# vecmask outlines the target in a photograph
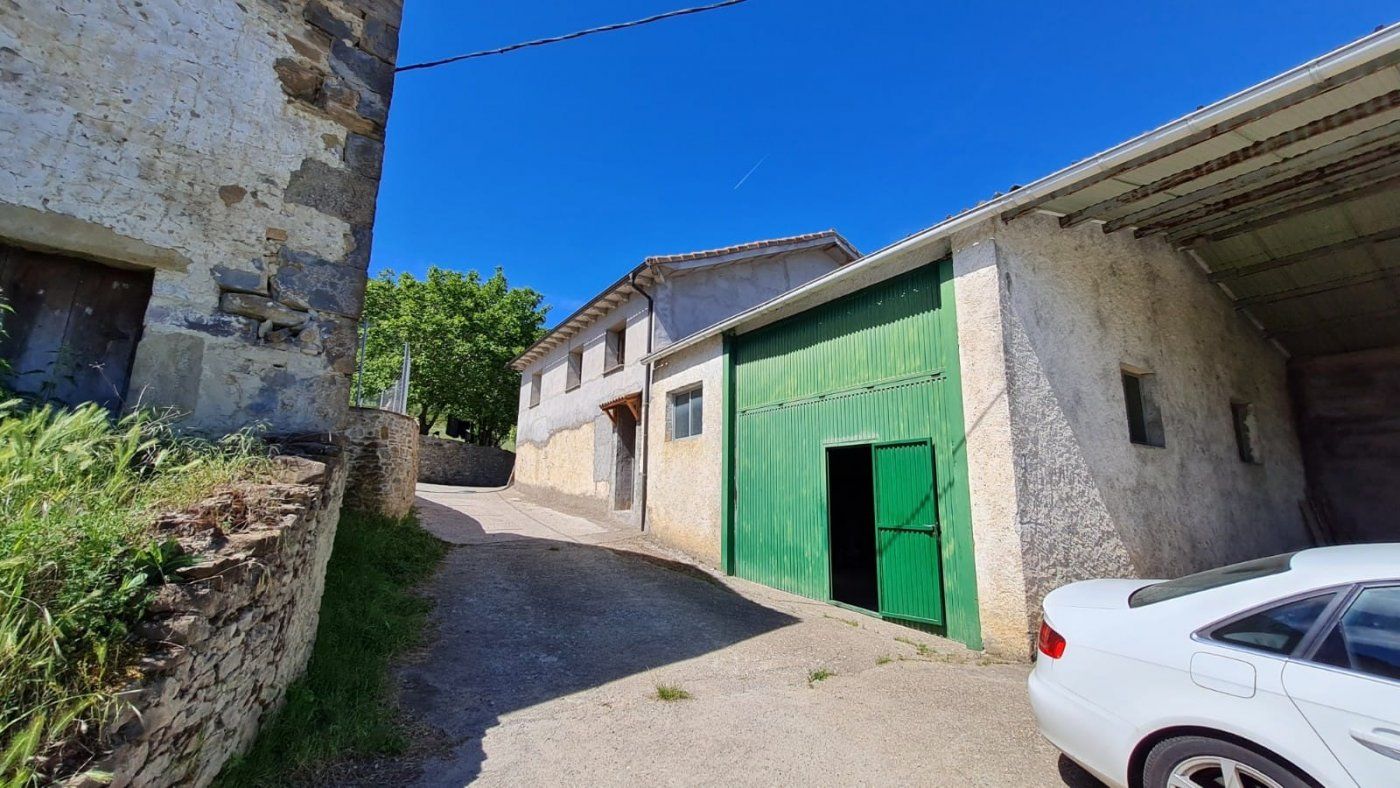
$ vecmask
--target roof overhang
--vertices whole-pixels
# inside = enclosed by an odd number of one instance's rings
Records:
[[[860,253],[835,229],[820,232],[754,242],[716,249],[680,254],[649,257],[551,329],[540,339],[509,363],[512,368],[521,371],[630,298],[637,292],[647,293],[657,280],[669,273],[693,268],[731,264],[742,261],[787,254],[808,249],[830,249],[842,264],[858,259]]]
[[[1302,356],[1400,343],[1400,266],[1390,265],[1400,247],[1400,25],[1394,24],[1300,66],[1030,184],[957,215],[779,297],[694,334],[647,357],[653,361],[719,333],[748,331],[855,289],[862,280],[876,281],[945,255],[951,235],[996,217],[1008,222],[1033,210],[1058,214],[1066,227],[1094,220],[1107,232],[1130,231],[1139,236],[1162,235],[1196,258],[1232,299],[1288,351]]]

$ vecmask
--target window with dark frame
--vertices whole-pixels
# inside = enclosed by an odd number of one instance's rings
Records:
[[[1257,429],[1254,406],[1250,403],[1242,402],[1232,402],[1231,407],[1233,426],[1239,457],[1242,462],[1253,464],[1261,464],[1257,444]]]
[[[670,394],[671,426],[670,435],[671,439],[680,439],[701,434],[703,430],[703,395],[700,387]]]
[[[626,358],[626,323],[608,331],[606,335],[605,362],[605,373],[621,368],[625,364]]]
[[[1400,586],[1364,588],[1340,617],[1313,655],[1313,660],[1319,663],[1394,681],[1400,681]]]
[[[1121,371],[1122,384],[1129,430],[1130,441],[1135,444],[1156,447],[1165,447],[1165,434],[1157,398],[1156,376],[1152,373],[1124,367]]]
[[[1218,627],[1209,636],[1214,640],[1279,655],[1291,655],[1336,595],[1331,592],[1284,603],[1244,617]]]
[[[580,348],[569,352],[567,359],[566,382],[566,391],[570,391],[579,387],[581,383],[581,379],[583,356],[583,349]]]
[[[542,373],[536,372],[531,375],[530,382],[529,403],[530,407],[534,407],[540,404],[542,384]]]

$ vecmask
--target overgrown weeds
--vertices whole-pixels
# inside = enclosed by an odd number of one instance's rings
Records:
[[[389,663],[392,657],[418,643],[431,603],[410,590],[430,574],[445,553],[446,545],[420,528],[415,518],[395,519],[348,511],[340,520],[327,573],[316,640],[306,674],[289,688],[285,707],[264,729],[251,752],[228,765],[218,781],[221,786],[278,786],[307,783],[339,760],[401,754],[409,744],[389,697]]]
[[[807,679],[809,686],[813,686],[818,683],[836,675],[835,672],[826,668],[819,668],[809,672]]]
[[[46,767],[66,755],[56,748],[79,732],[94,733],[117,707],[113,692],[124,680],[134,654],[130,630],[143,617],[153,586],[165,580],[185,560],[178,545],[160,540],[153,527],[157,513],[184,508],[221,486],[257,475],[268,468],[262,444],[244,433],[216,442],[177,436],[168,417],[139,412],[114,421],[104,409],[92,404],[69,410],[51,406],[27,407],[19,400],[0,401],[0,786],[18,786],[37,782]]]
[[[657,700],[669,702],[691,699],[693,697],[691,693],[677,685],[657,684],[654,696]]]

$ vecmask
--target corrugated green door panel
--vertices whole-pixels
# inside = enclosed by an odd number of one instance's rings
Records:
[[[943,571],[946,634],[976,648],[981,647],[967,482],[951,261],[945,260],[910,272],[757,331],[734,337],[727,343],[726,452],[731,474],[725,479],[725,566],[736,574],[806,596],[826,600],[830,591],[824,446],[839,443],[879,443],[933,438],[936,492],[934,504],[942,527],[938,545]]]
[[[783,403],[868,384],[934,372],[941,369],[936,312],[938,305],[938,282],[933,267],[910,272],[756,332],[738,337],[735,370],[737,408],[740,412],[768,404]]]
[[[932,447],[927,440],[876,445],[873,449],[876,530],[881,614],[934,625],[944,623]]]
[[[736,521],[732,547],[735,574],[805,596],[826,599],[830,591],[825,462],[825,446],[917,437],[930,434],[934,413],[935,390],[941,383],[931,377],[798,404],[765,408],[736,416]]]

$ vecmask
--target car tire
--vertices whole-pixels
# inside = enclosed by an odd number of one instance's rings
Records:
[[[1164,740],[1153,747],[1145,761],[1142,784],[1144,788],[1165,788],[1170,785],[1173,775],[1181,770],[1198,770],[1197,782],[1204,786],[1217,785],[1211,779],[1217,768],[1235,768],[1244,778],[1246,788],[1275,785],[1281,788],[1311,788],[1314,784],[1301,776],[1290,767],[1274,759],[1242,746],[1223,740],[1201,736],[1182,736]]]

